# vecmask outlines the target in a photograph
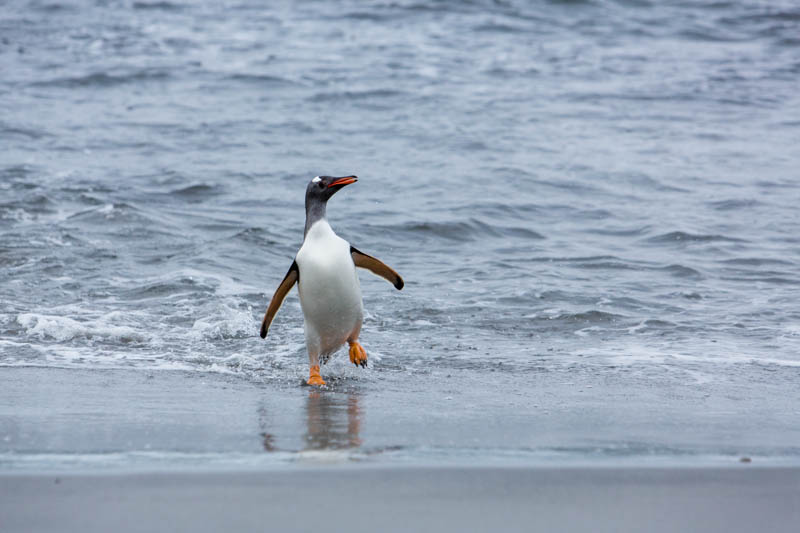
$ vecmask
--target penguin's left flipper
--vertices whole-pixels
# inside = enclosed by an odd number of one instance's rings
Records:
[[[397,290],[401,290],[404,286],[404,282],[402,278],[398,273],[378,259],[366,254],[351,246],[350,250],[355,266],[366,269],[383,278],[392,283]]]
[[[299,278],[299,269],[297,263],[293,261],[291,266],[284,278],[276,290],[273,296],[262,321],[260,332],[261,338],[266,338],[269,327],[274,317],[286,296]]]

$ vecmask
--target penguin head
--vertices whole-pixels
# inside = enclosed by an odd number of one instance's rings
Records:
[[[315,203],[325,203],[339,190],[345,186],[357,181],[357,177],[352,175],[343,177],[319,176],[314,177],[308,184],[306,194],[306,204]]]

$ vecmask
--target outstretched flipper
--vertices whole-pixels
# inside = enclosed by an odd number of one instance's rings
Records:
[[[299,271],[297,263],[293,261],[292,265],[282,281],[276,290],[267,309],[261,324],[260,334],[261,338],[266,338],[269,327],[274,317],[286,296],[299,278]]]
[[[362,252],[351,246],[350,250],[355,266],[366,269],[383,278],[392,283],[397,290],[401,290],[404,285],[404,281],[398,273],[378,259]]]

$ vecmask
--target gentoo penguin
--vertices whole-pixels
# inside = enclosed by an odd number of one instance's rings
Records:
[[[312,179],[307,187],[305,200],[306,218],[303,243],[286,275],[275,292],[262,321],[260,336],[264,339],[274,317],[291,288],[297,283],[304,320],[305,335],[310,365],[309,385],[325,385],[320,373],[320,357],[324,362],[347,341],[351,362],[358,366],[367,367],[367,354],[358,341],[363,319],[362,297],[356,267],[364,268],[389,281],[399,291],[405,284],[399,274],[379,260],[356,249],[333,231],[326,218],[327,201],[340,189],[357,181],[357,176],[334,177],[318,176]]]

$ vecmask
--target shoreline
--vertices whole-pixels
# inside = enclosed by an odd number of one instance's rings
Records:
[[[463,450],[452,448],[438,454],[422,457],[414,450],[400,450],[401,456],[393,456],[394,451],[367,453],[355,450],[290,451],[270,454],[171,454],[134,452],[72,456],[68,454],[0,454],[0,476],[67,476],[116,475],[120,476],[162,474],[267,474],[272,472],[316,470],[429,469],[457,470],[461,469],[536,470],[655,470],[800,469],[800,460],[794,456],[779,457],[769,456],[740,457],[699,455],[691,456],[661,455],[617,457],[553,456],[542,450],[531,451],[503,450],[507,455],[501,458],[497,454],[498,450],[480,450],[480,455],[468,454]]]

